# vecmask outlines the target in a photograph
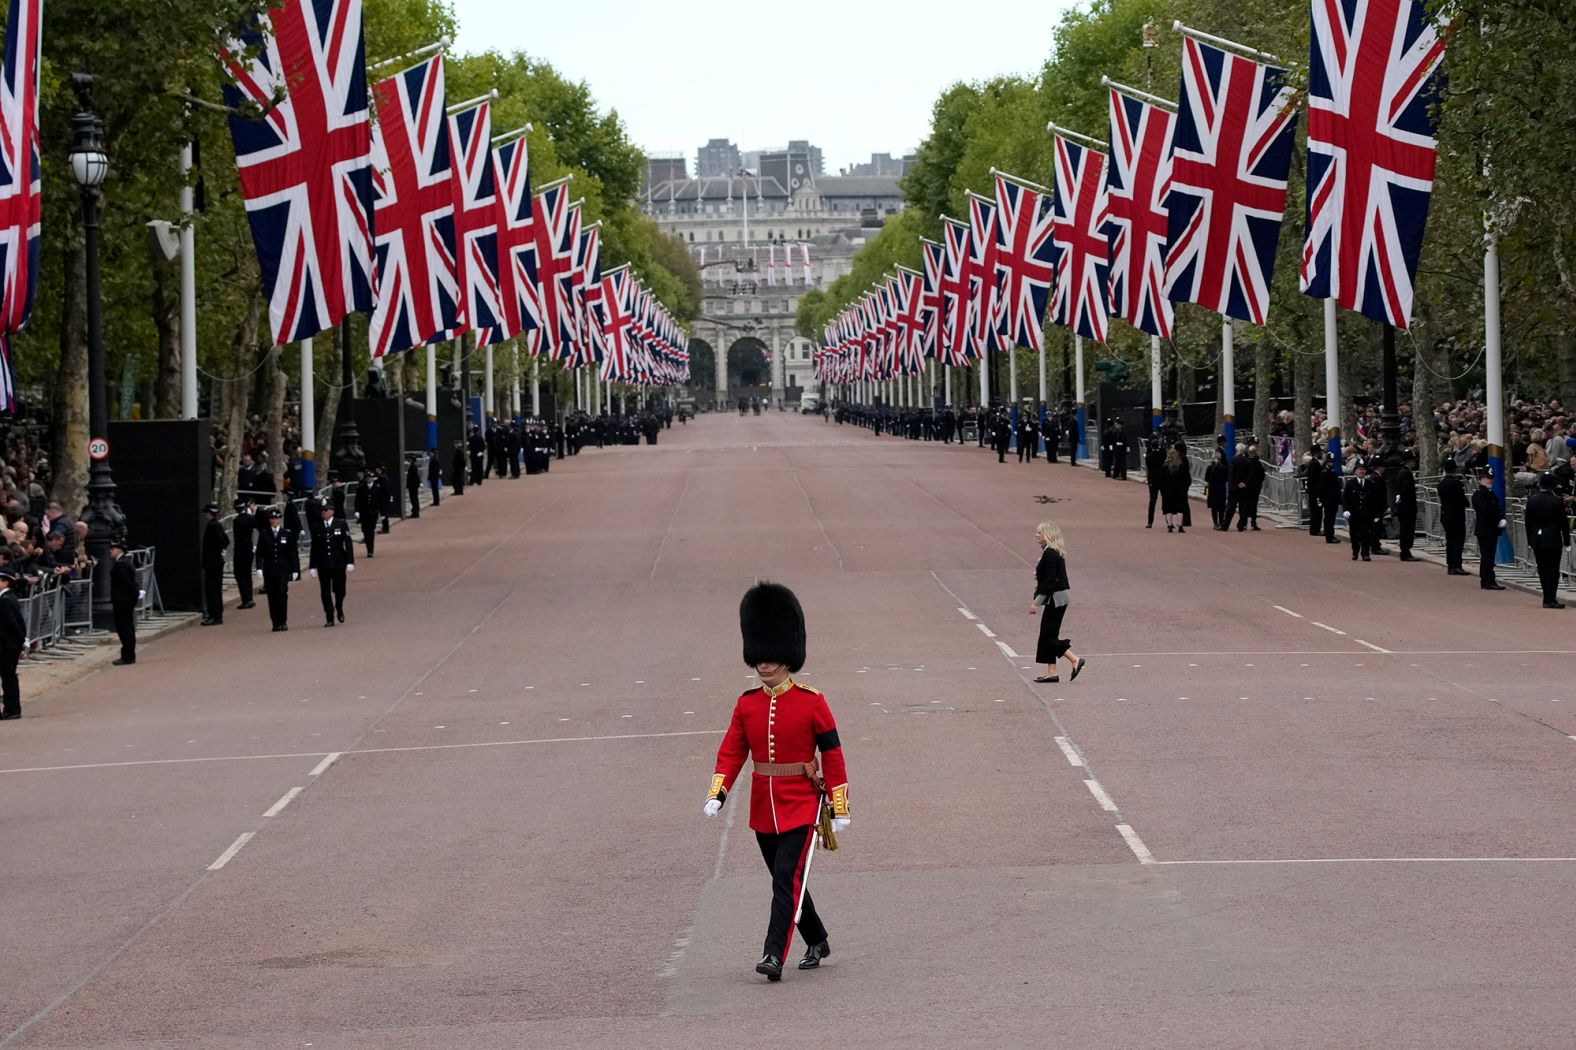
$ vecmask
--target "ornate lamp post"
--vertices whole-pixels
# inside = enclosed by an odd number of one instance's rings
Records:
[[[339,431],[337,444],[332,457],[332,466],[340,480],[346,482],[353,480],[366,463],[366,458],[359,442],[359,429],[356,422],[354,407],[354,390],[351,363],[351,334],[350,319],[348,313],[340,325],[341,371],[341,398],[339,412]]]
[[[116,486],[112,476],[107,438],[107,401],[102,336],[98,209],[100,188],[107,174],[108,162],[101,140],[102,122],[93,111],[92,96],[93,76],[76,72],[71,81],[81,107],[72,119],[73,140],[69,158],[71,171],[80,191],[85,237],[87,356],[91,464],[87,507],[80,519],[87,525],[86,550],[94,560],[93,597],[94,613],[108,616],[110,610],[108,547],[112,541],[124,535],[127,520],[115,500]]]

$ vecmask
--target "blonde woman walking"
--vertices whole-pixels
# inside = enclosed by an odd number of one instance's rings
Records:
[[[1044,608],[1037,645],[1036,660],[1044,665],[1045,673],[1034,680],[1038,683],[1059,683],[1057,668],[1059,660],[1066,659],[1072,667],[1070,681],[1076,678],[1087,662],[1070,649],[1070,641],[1059,637],[1069,598],[1069,585],[1066,567],[1065,546],[1062,531],[1054,522],[1041,522],[1036,531],[1036,541],[1043,551],[1035,570],[1036,588],[1030,610],[1031,616]]]

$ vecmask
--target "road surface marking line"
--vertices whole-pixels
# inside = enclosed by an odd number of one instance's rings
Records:
[[[1060,736],[1053,738],[1064,754],[1070,765],[1074,767],[1084,767],[1084,761],[1074,748],[1068,738],[1064,736]]]
[[[1324,858],[1182,860],[1154,861],[1160,865],[1185,865],[1200,866],[1302,864],[1323,864],[1420,863],[1576,863],[1576,857],[1551,856],[1547,857],[1370,857]]]
[[[318,776],[325,772],[337,759],[341,757],[342,752],[335,752],[327,755],[310,771],[309,776]]]
[[[207,871],[216,871],[221,869],[255,836],[256,832],[245,832],[240,835],[215,861],[208,866]]]
[[[1345,636],[1346,632],[1333,627],[1318,621],[1310,621],[1313,625],[1340,636]]]
[[[1022,658],[1021,654],[1016,653],[1010,646],[998,639],[995,643],[1000,650],[1009,658],[1018,659]]]
[[[966,618],[972,621],[977,621],[977,617],[973,614],[968,609],[960,607],[956,610]]]
[[[303,791],[304,787],[299,786],[289,789],[274,805],[264,812],[263,816],[267,818],[275,816],[280,812],[295,798]]]
[[[1303,618],[1302,614],[1297,613],[1284,607],[1277,605],[1273,605],[1272,607],[1286,614],[1295,618]]]
[[[1390,651],[1374,644],[1361,639],[1353,639],[1359,644],[1369,648],[1374,651],[1385,654],[1391,654]]]
[[[1157,862],[1152,854],[1132,828],[1126,824],[1118,824],[1116,828],[1135,855],[1141,864],[1150,865],[1164,862]]]
[[[997,636],[984,624],[976,621],[975,626],[980,630],[988,637],[993,639]]]
[[[1117,812],[1117,806],[1096,779],[1085,779],[1084,783],[1101,807],[1103,809],[1110,812]]]

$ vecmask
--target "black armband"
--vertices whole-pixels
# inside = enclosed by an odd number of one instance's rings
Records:
[[[840,741],[836,727],[816,735],[815,739],[818,750],[823,753],[840,748]]]

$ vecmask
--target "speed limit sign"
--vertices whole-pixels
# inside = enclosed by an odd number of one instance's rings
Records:
[[[88,450],[91,460],[100,461],[107,459],[110,453],[110,444],[105,438],[92,438],[88,445]]]

